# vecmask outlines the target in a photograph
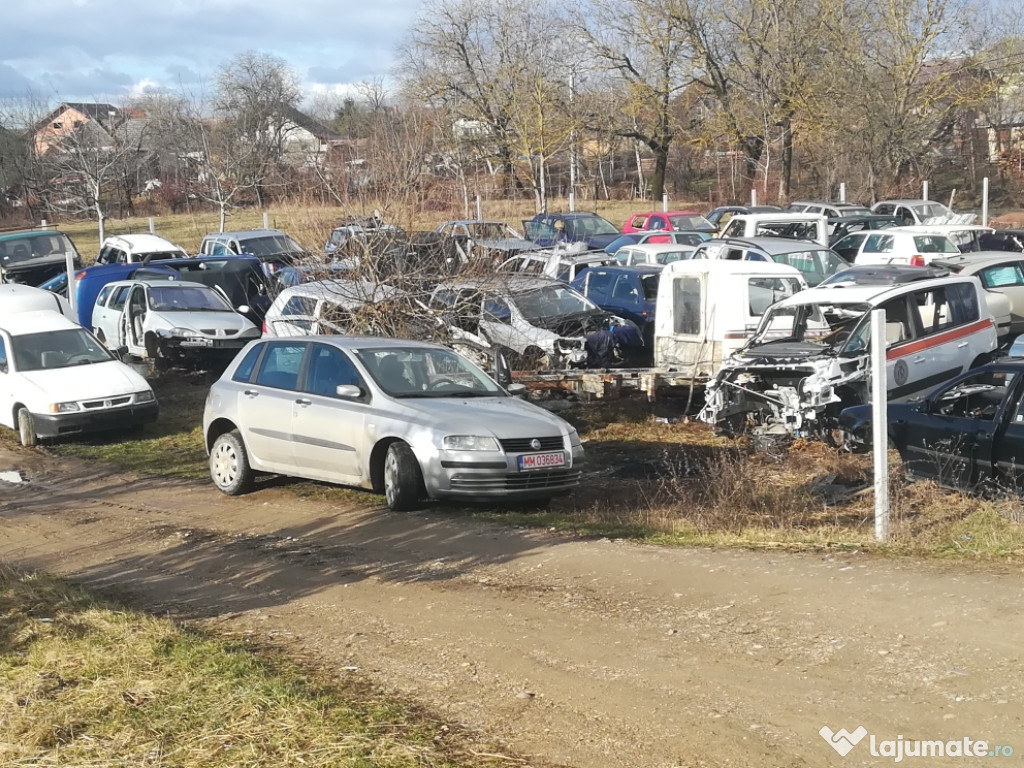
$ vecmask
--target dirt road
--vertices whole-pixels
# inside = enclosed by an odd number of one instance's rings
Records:
[[[890,561],[853,554],[806,554],[668,549],[489,526],[446,515],[440,510],[404,516],[356,505],[346,509],[296,497],[285,485],[271,484],[241,499],[223,497],[210,486],[109,474],[37,451],[0,448],[0,470],[21,470],[27,482],[0,485],[0,559],[61,574],[129,594],[141,607],[283,641],[346,674],[362,674],[494,739],[532,761],[590,768],[685,766],[861,766],[893,763],[893,757],[871,756],[868,736],[843,758],[819,734],[819,728],[867,729],[883,752],[885,740],[978,740],[1017,747],[1017,756],[996,760],[1011,765],[1024,753],[1021,700],[1024,581],[1018,568]],[[961,763],[955,759],[915,761],[923,766]]]

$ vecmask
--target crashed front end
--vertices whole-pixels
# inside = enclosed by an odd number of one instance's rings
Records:
[[[535,322],[537,326],[553,334],[548,351],[550,367],[557,370],[574,369],[582,369],[587,367],[588,355],[586,348],[586,337],[604,328],[625,324],[630,321],[601,310],[590,310],[559,317],[546,318]]]
[[[827,437],[837,426],[838,413],[844,408],[866,399],[867,371],[867,357],[860,360],[843,360],[833,356],[799,360],[778,359],[774,360],[754,359],[737,356],[725,364],[706,388],[706,405],[699,415],[700,419],[714,426],[717,433],[734,436],[746,433],[799,437]]]

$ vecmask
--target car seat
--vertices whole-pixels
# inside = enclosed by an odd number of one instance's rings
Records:
[[[377,371],[379,379],[384,386],[389,388],[403,391],[411,388],[411,383],[407,380],[405,366],[397,356],[398,355],[390,354],[377,361]]]

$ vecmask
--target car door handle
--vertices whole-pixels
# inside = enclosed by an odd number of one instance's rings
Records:
[[[917,364],[922,363],[926,361],[926,357],[925,356],[921,356],[919,357],[911,359],[913,363]]]
[[[256,390],[248,389],[243,391],[243,394],[250,397],[254,397],[258,395],[260,393]]]
[[[299,398],[295,400],[295,403],[301,406],[308,406],[312,404],[312,400],[305,398]]]
[[[964,341],[966,342],[962,342],[957,345],[960,350],[969,346],[969,342]]]

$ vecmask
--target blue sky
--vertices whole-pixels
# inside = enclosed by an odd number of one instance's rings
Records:
[[[143,90],[185,90],[197,96],[210,91],[216,71],[235,54],[248,50],[271,53],[285,60],[301,78],[308,100],[323,90],[342,90],[354,84],[388,77],[395,52],[418,11],[418,0],[376,0],[372,3],[336,2],[329,0],[2,0],[0,31],[0,100],[30,96],[53,103],[66,100],[122,102]]]

